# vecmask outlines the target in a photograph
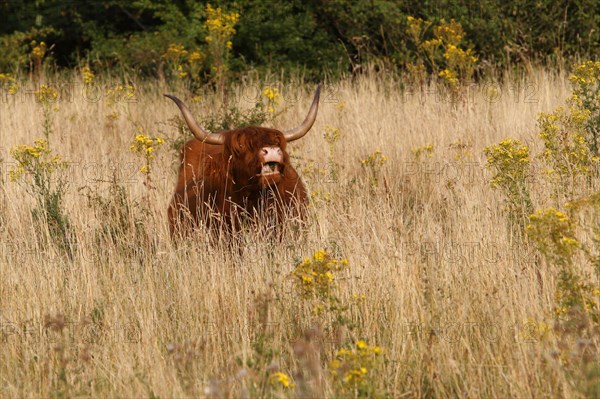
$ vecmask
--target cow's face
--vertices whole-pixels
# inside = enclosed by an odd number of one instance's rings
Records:
[[[286,166],[289,162],[289,156],[286,151],[286,141],[284,135],[279,131],[271,129],[261,128],[248,128],[244,129],[240,129],[232,136],[231,146],[234,168],[242,171],[242,174],[247,174],[249,184],[257,184],[261,187],[267,187],[281,182]]]

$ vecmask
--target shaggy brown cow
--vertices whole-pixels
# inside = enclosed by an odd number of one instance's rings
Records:
[[[288,142],[301,138],[310,130],[316,118],[320,93],[320,85],[316,91],[312,105],[304,121],[300,126],[285,132],[263,127],[247,127],[216,133],[209,133],[196,122],[185,104],[173,95],[165,95],[176,103],[195,138],[187,142],[183,148],[178,179],[174,195],[168,210],[171,235],[181,234],[201,224],[214,227],[219,225],[228,230],[239,228],[241,218],[262,218],[272,214],[280,221],[290,214],[297,216],[302,215],[302,208],[307,202],[306,190],[299,176],[290,163],[286,147]]]

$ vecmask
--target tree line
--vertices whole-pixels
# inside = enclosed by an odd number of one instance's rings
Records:
[[[230,51],[226,53],[228,69],[233,73],[241,73],[249,69],[300,72],[309,79],[358,71],[371,63],[400,68],[415,62],[418,52],[407,31],[409,25],[408,16],[434,22],[457,20],[465,31],[464,40],[480,59],[479,66],[508,67],[536,62],[559,63],[576,58],[596,58],[600,50],[600,3],[596,0],[522,0],[500,1],[493,0],[433,1],[411,0],[402,1],[386,0],[224,0],[216,2],[185,0],[82,0],[67,2],[63,0],[10,0],[0,3],[3,22],[0,26],[0,73],[22,73],[32,70],[31,51],[43,41],[46,62],[58,68],[70,68],[91,65],[97,70],[115,70],[132,71],[150,77],[165,75],[166,54],[173,45],[178,45],[189,54],[195,51],[207,58],[216,56],[208,47],[207,5],[223,11],[223,15],[237,14],[234,31],[227,43]],[[213,73],[214,62],[207,62],[192,72],[203,78]]]

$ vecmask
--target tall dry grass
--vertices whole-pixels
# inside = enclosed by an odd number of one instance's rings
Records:
[[[0,103],[0,153],[3,158],[0,211],[0,326],[0,397],[190,397],[244,395],[252,376],[244,376],[247,361],[257,356],[255,344],[268,321],[270,347],[279,351],[277,367],[298,379],[298,370],[308,367],[293,344],[315,325],[315,319],[299,300],[288,277],[296,262],[321,247],[349,260],[350,270],[340,283],[345,300],[364,293],[365,300],[353,303],[349,312],[356,327],[348,332],[350,339],[363,339],[384,349],[384,361],[374,384],[394,397],[574,397],[576,389],[530,326],[552,322],[556,279],[534,250],[518,240],[510,229],[501,194],[491,189],[482,149],[507,137],[519,138],[538,153],[541,146],[536,136],[536,115],[561,104],[570,92],[566,76],[542,70],[519,81],[471,87],[469,101],[457,105],[439,98],[437,89],[402,91],[395,80],[373,76],[326,85],[316,125],[303,140],[288,145],[293,161],[313,195],[305,233],[275,243],[249,232],[242,251],[206,242],[202,237],[174,246],[169,238],[165,211],[175,183],[177,155],[166,146],[159,152],[152,176],[155,189],[148,191],[138,170],[142,161],[128,150],[137,125],[150,134],[172,139],[180,135],[168,120],[179,114],[175,106],[161,95],[162,88],[142,84],[133,102],[117,104],[118,118],[108,116],[114,110],[102,101],[86,101],[77,89],[71,101],[57,101],[50,145],[71,164],[68,174],[69,185],[64,204],[77,240],[71,260],[47,242],[48,231],[33,219],[31,210],[35,203],[24,187],[7,179],[12,160],[8,149],[42,136],[41,107],[25,89]],[[90,205],[85,193],[108,199],[114,175],[127,194],[117,208],[127,206],[124,237],[106,239],[98,232],[115,217],[106,208]],[[303,96],[276,119],[275,126],[285,128],[299,123],[310,102],[312,87],[304,87]],[[359,162],[378,149],[388,158],[376,188]],[[323,136],[328,125],[339,129],[342,135],[332,148],[340,179],[329,179],[328,148]],[[329,336],[325,318],[322,340],[326,346],[319,364],[326,381],[321,394],[334,396],[326,377],[335,339]],[[536,206],[553,205],[548,189],[535,180],[531,195]],[[243,108],[253,107],[250,82],[229,98]],[[194,107],[198,116],[206,115],[217,106],[210,97]],[[433,155],[416,158],[411,149],[433,144]]]

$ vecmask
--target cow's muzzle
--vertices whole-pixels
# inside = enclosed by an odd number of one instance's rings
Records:
[[[278,147],[263,147],[260,152],[261,160],[261,169],[259,175],[266,177],[281,174],[283,167],[283,154],[282,150]]]

